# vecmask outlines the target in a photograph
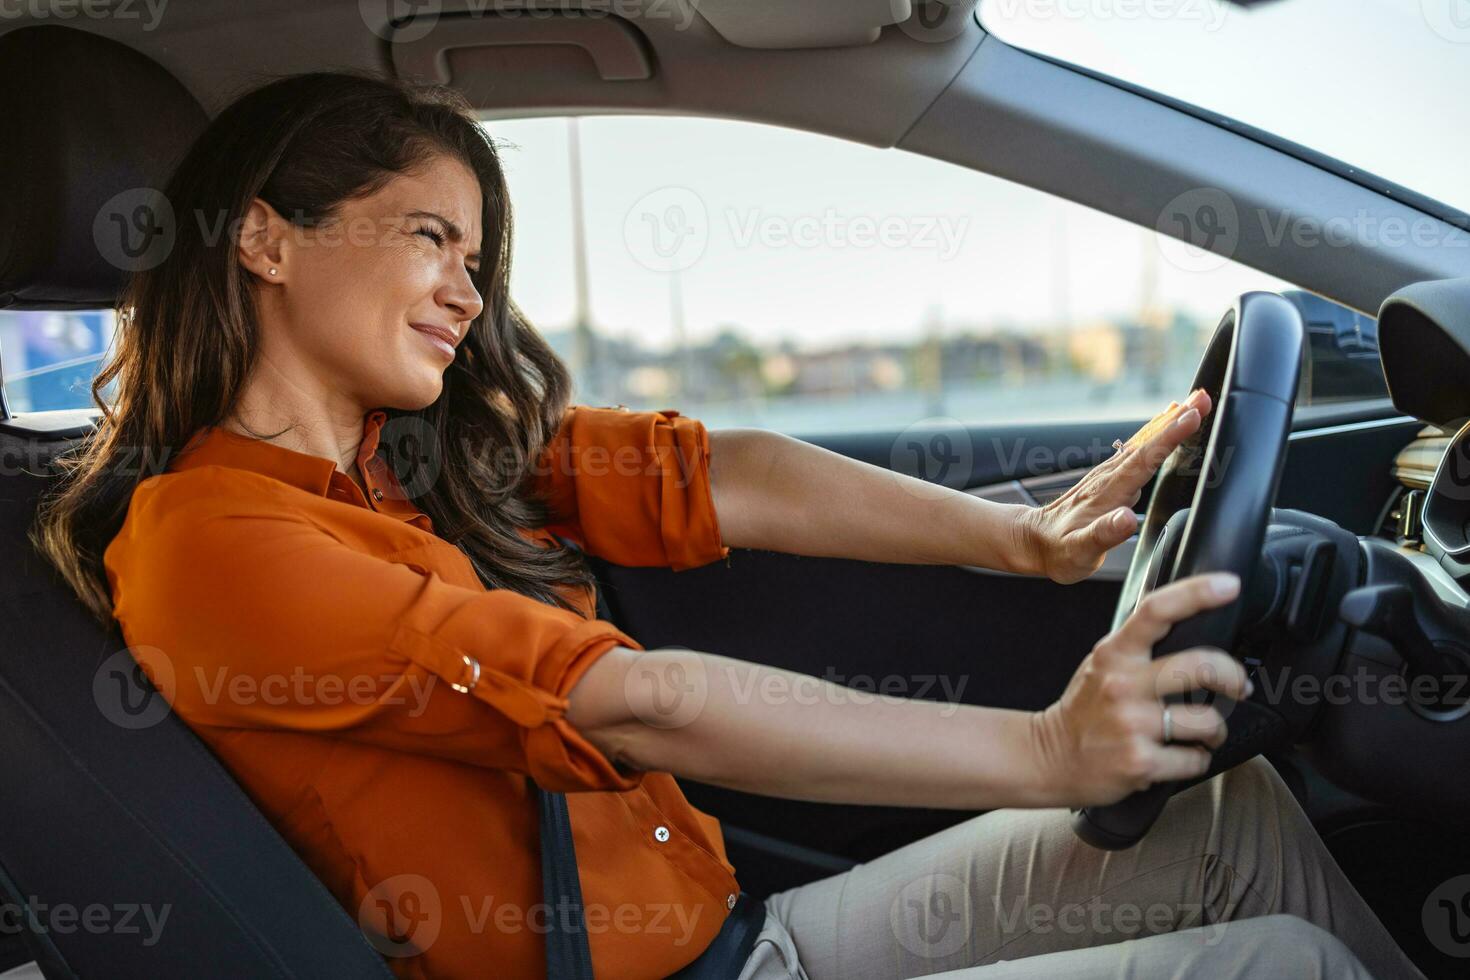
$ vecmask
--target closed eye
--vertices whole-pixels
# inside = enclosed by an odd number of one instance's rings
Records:
[[[415,234],[420,234],[425,236],[432,240],[436,246],[441,247],[446,243],[446,235],[438,229],[431,226],[425,226],[415,230]],[[478,274],[480,270],[479,264],[465,266],[468,272],[473,276]]]

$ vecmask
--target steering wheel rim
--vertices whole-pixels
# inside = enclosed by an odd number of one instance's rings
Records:
[[[1114,616],[1116,630],[1151,587],[1200,573],[1229,570],[1241,578],[1240,596],[1234,601],[1178,623],[1154,649],[1155,658],[1204,644],[1232,652],[1239,637],[1242,610],[1261,551],[1279,483],[1304,354],[1305,329],[1296,306],[1273,292],[1244,293],[1221,320],[1201,360],[1192,388],[1206,388],[1215,406],[1199,431],[1161,465]],[[1117,803],[1078,811],[1073,830],[1088,844],[1111,851],[1131,847],[1146,835],[1166,802],[1184,784],[1160,782]],[[1150,567],[1166,540],[1165,529],[1172,517],[1189,508],[1172,565],[1156,570],[1157,583],[1149,581]],[[1258,753],[1229,753],[1229,741],[1214,756],[1228,768]],[[1218,709],[1228,718],[1233,702],[1216,695]],[[1247,750],[1249,739],[1231,739]]]

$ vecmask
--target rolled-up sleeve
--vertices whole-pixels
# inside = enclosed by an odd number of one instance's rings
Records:
[[[170,501],[162,490],[134,503],[128,523],[104,556],[117,618],[134,655],[174,708],[191,726],[311,731],[474,765],[525,772],[548,791],[625,790],[639,785],[642,773],[623,773],[565,719],[569,692],[593,661],[617,645],[642,648],[617,628],[506,590],[478,590],[450,583],[420,566],[377,557],[350,547],[288,505],[219,503],[197,493]]]
[[[538,463],[535,485],[552,510],[551,531],[575,539],[590,553],[624,566],[659,566],[682,570],[710,563],[729,554],[722,542],[710,484],[708,431],[701,423],[671,410],[644,412],[576,406],[567,411],[559,430]]]

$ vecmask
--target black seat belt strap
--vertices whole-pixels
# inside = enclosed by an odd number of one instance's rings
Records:
[[[548,792],[529,782],[539,801],[543,889],[547,912],[546,954],[548,977],[552,980],[594,980],[575,851],[565,794]],[[669,980],[735,980],[750,956],[766,918],[765,904],[741,892],[718,934],[696,960],[675,973]],[[598,619],[611,619],[603,589],[595,588]],[[577,544],[566,537],[557,536],[564,546],[577,549]]]
[[[541,845],[541,862],[547,930],[545,937],[547,968],[547,976],[556,980],[594,980],[574,844],[565,794],[548,792],[529,782],[539,801]]]

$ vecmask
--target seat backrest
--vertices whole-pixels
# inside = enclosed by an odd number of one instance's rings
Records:
[[[225,977],[356,978],[393,976],[367,936],[279,835],[208,750],[142,677],[116,628],[100,626],[26,539],[38,497],[48,485],[45,462],[64,443],[4,416],[0,396],[0,898],[5,932],[27,925],[33,952],[48,977],[168,978]],[[141,188],[162,188],[174,163],[208,119],[196,100],[160,66],[123,44],[73,28],[48,25],[0,32],[0,121],[15,152],[0,157],[0,309],[70,309],[113,306],[125,273],[104,255],[94,230],[107,208]],[[25,421],[38,428],[48,422],[40,413]]]
[[[281,977],[391,977],[382,958],[336,900],[285,843],[208,750],[137,671],[118,631],[98,625],[25,539],[44,478],[6,466],[0,478],[0,832],[0,863],[14,900],[26,902],[38,957],[48,976],[104,976],[112,978]],[[0,431],[0,460],[35,459],[37,442]]]

